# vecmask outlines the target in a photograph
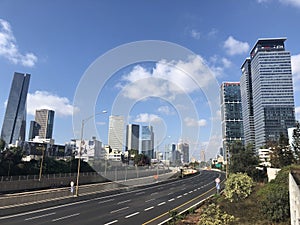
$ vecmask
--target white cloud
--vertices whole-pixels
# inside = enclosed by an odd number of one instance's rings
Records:
[[[293,6],[298,7],[300,8],[300,0],[279,0],[280,3]]]
[[[134,122],[143,123],[151,123],[160,122],[162,120],[158,115],[145,113],[140,113],[142,114],[137,115],[134,121]]]
[[[300,8],[300,0],[278,0],[278,2],[284,5],[288,5],[294,7]],[[262,4],[267,3],[271,3],[275,1],[276,0],[257,0],[258,3]]]
[[[74,107],[71,105],[69,100],[65,97],[61,97],[45,91],[37,91],[33,93],[28,93],[27,98],[27,110],[28,114],[35,115],[36,108],[37,109],[49,109],[54,110],[56,115],[59,116],[72,116]]]
[[[1,56],[7,59],[14,64],[19,64],[28,67],[33,67],[37,61],[39,59],[32,53],[26,53],[25,55],[20,53],[18,47],[16,43],[16,40],[13,34],[10,24],[6,21],[2,19],[0,19],[0,56]]]
[[[123,96],[132,99],[139,99],[145,96],[157,96],[172,100],[178,94],[185,94],[200,90],[203,87],[209,86],[214,78],[213,76],[209,74],[211,72],[205,64],[203,59],[199,56],[191,56],[185,61],[176,61],[168,62],[164,60],[159,61],[152,70],[148,70],[140,66],[135,66],[131,72],[122,78],[122,85],[116,85],[119,87],[123,87]],[[196,79],[200,83],[195,83]]]
[[[291,56],[291,62],[293,78],[294,90],[295,91],[300,91],[300,54],[296,55]]]
[[[166,115],[173,115],[174,113],[174,111],[168,106],[162,106],[158,108],[158,112],[162,113]]]
[[[224,67],[227,68],[231,67],[232,63],[231,61],[226,58],[222,58],[221,60],[223,64]]]
[[[186,125],[186,126],[191,127],[199,127],[204,126],[206,125],[206,121],[205,119],[195,120],[194,118],[186,117],[184,120],[184,121]]]
[[[296,107],[295,108],[296,119],[300,121],[300,106]]]
[[[201,36],[201,33],[195,29],[192,29],[190,32],[191,37],[197,40],[199,40]]]
[[[218,30],[214,28],[212,28],[209,32],[207,36],[210,38],[215,37],[216,37],[216,36],[218,32]]]
[[[250,47],[248,43],[246,42],[242,42],[235,39],[235,38],[231,36],[230,35],[224,43],[224,47],[228,55],[232,55],[230,56],[246,53],[248,52]]]

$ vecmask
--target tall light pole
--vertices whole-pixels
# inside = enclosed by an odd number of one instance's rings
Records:
[[[96,115],[108,113],[107,112],[106,110],[102,110],[104,111],[95,114],[87,118],[82,120],[81,127],[80,139],[79,150],[78,164],[77,171],[76,186],[75,191],[75,195],[78,196],[79,192],[79,183],[81,160],[81,155],[83,139],[83,135],[85,122],[86,122],[90,119],[96,116]]]

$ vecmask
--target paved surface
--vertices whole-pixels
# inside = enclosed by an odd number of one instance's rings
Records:
[[[203,171],[198,175],[172,182],[138,189],[119,193],[108,193],[104,196],[100,195],[89,199],[76,201],[76,199],[71,203],[45,208],[41,208],[38,210],[21,213],[3,217],[0,217],[0,225],[12,225],[23,224],[21,225],[37,224],[74,225],[78,224],[82,225],[86,224],[90,225],[103,224],[107,225],[112,224],[159,224],[169,218],[169,211],[173,210],[179,212],[190,206],[191,206],[205,198],[213,192],[215,192],[215,178],[219,177],[223,181],[224,175],[215,171]]]

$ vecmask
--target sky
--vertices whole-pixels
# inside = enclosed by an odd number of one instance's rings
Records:
[[[214,157],[218,152],[221,145],[221,134],[219,92],[220,84],[225,81],[239,81],[241,74],[240,68],[256,41],[261,38],[287,37],[285,44],[286,50],[291,52],[296,114],[300,119],[300,47],[299,42],[300,0],[251,0],[247,1],[225,0],[198,1],[196,0],[182,1],[101,0],[75,1],[0,0],[0,123],[2,127],[6,104],[14,72],[30,73],[31,77],[27,99],[27,134],[29,129],[29,121],[34,120],[35,110],[43,108],[55,110],[55,117],[53,137],[58,145],[80,137],[81,123],[84,119],[84,138],[95,136],[107,145],[109,115],[123,115],[126,123],[134,123],[154,127],[156,150],[165,151],[170,144],[183,141],[190,144],[190,156],[199,160],[200,150],[205,150],[207,158]]]

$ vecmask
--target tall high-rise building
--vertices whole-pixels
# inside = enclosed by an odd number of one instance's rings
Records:
[[[135,124],[128,124],[126,128],[126,144],[125,149],[126,151],[131,150],[138,150],[139,152],[139,125]]]
[[[142,145],[142,150],[141,148],[142,154],[149,156],[152,160],[154,157],[154,136],[153,127],[151,126],[142,126],[142,141],[141,139]]]
[[[241,68],[242,72],[240,83],[241,98],[242,104],[243,127],[244,131],[244,137],[245,145],[251,145],[255,148],[255,134],[254,123],[253,102],[252,80],[251,71],[251,59],[247,58],[243,64]]]
[[[189,163],[189,145],[188,143],[180,142],[182,143],[178,143],[178,147],[177,147],[179,152],[181,153],[182,157],[182,162],[185,163]]]
[[[291,127],[295,126],[295,116],[294,99],[290,52],[286,51],[284,43],[287,38],[269,38],[267,39],[258,39],[254,46],[250,52],[253,101],[254,127],[255,131],[255,149],[259,149],[261,147],[266,145],[271,142],[278,141],[280,134],[284,134],[287,138],[287,129]]]
[[[36,121],[39,125],[40,126],[38,130],[38,136],[41,138],[47,139],[51,139],[52,137],[54,121],[54,116],[55,112],[53,110],[43,109],[39,109],[41,110],[36,110],[35,117],[35,123]]]
[[[7,104],[6,111],[3,123],[1,134],[1,139],[5,141],[7,145],[8,144],[14,144],[18,140],[25,141],[26,127],[26,102],[30,79],[30,74],[24,74],[15,72],[14,75]]]
[[[221,103],[221,112],[222,134],[222,142],[224,151],[226,152],[228,148],[228,144],[229,144],[235,141],[239,141],[244,142],[243,128],[242,111],[241,99],[240,84],[239,82],[223,82],[221,86],[221,91],[220,95]]]
[[[111,115],[109,118],[109,123],[108,140],[108,144],[111,148],[112,150],[116,150],[123,151],[124,139],[124,118],[123,116]]]

